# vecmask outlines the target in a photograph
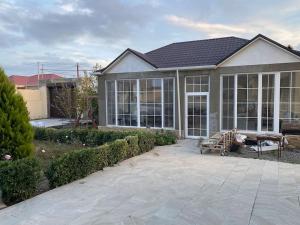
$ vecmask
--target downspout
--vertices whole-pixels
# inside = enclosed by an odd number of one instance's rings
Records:
[[[179,80],[179,71],[177,68],[176,72],[177,86],[177,97],[178,107],[177,106],[178,113],[178,121],[179,135],[180,139],[182,136],[181,121],[181,108],[180,95]]]

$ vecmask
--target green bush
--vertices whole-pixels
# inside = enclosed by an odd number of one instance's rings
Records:
[[[82,178],[98,170],[99,168],[100,157],[98,154],[99,149],[95,148],[88,149],[84,149],[71,152],[67,153],[60,157],[55,159],[51,162],[49,167],[46,172],[46,175],[49,181],[50,187],[52,188],[66,184],[78,179]]]
[[[41,173],[42,173],[40,164],[38,160],[34,158],[24,158],[19,160],[11,161],[0,161],[0,189],[2,190],[3,200],[6,204],[10,204],[22,201],[31,197],[35,192],[39,183],[41,177]]]
[[[126,140],[128,144],[128,148],[126,156],[128,158],[133,157],[139,154],[140,153],[140,149],[138,144],[139,142],[138,136],[128,136],[124,139]]]
[[[135,132],[125,131],[105,131],[94,129],[63,129],[39,128],[35,128],[35,140],[45,140],[62,143],[70,143],[79,142],[87,146],[93,147],[101,145],[115,140],[124,138]]]
[[[7,154],[11,155],[14,159],[18,159],[30,156],[34,154],[34,149],[32,144],[33,138],[33,133],[32,128],[29,122],[29,115],[24,101],[21,95],[17,93],[15,88],[13,84],[9,81],[3,70],[0,67],[0,138],[1,136],[0,145],[0,159],[3,155]]]
[[[113,165],[117,163],[126,158],[127,153],[128,149],[128,145],[126,140],[122,139],[118,139],[113,142],[109,143],[109,150],[108,159],[109,165]]]
[[[142,153],[147,152],[154,148],[155,144],[155,134],[154,134],[150,132],[145,132],[141,131],[137,133],[137,134],[139,141],[138,145],[139,143],[140,152]]]
[[[85,177],[90,174],[99,170],[102,170],[105,166],[112,165],[126,158],[128,147],[127,141],[123,139],[120,139],[108,144],[93,148],[87,148],[67,153],[60,157],[55,159],[51,162],[49,167],[45,173],[49,181],[50,187],[53,188],[66,184],[81,178]]]
[[[156,146],[160,146],[174,144],[176,143],[177,138],[175,133],[170,131],[163,131],[161,132],[157,132],[155,135],[155,144]]]

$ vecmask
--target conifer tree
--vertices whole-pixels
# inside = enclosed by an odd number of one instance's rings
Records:
[[[34,152],[34,148],[32,143],[33,139],[33,130],[29,122],[29,115],[24,101],[21,95],[16,92],[14,85],[10,82],[3,69],[0,67],[0,154],[1,160],[5,154],[11,155],[13,159],[17,159],[26,157],[31,156]]]

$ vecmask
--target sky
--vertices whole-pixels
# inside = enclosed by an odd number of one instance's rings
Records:
[[[284,45],[290,45],[296,49],[300,49],[300,0],[294,0],[194,0],[0,0],[0,64],[5,70],[8,75],[18,74],[23,75],[37,74],[37,62],[43,65],[44,73],[64,73],[71,76],[74,72],[76,63],[80,64],[80,69],[91,69],[97,63],[104,67],[127,48],[132,48],[141,52],[146,52],[174,42],[186,41],[229,36],[234,36],[251,39],[260,32]]]

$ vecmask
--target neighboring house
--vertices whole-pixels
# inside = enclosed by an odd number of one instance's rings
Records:
[[[300,52],[284,46],[260,34],[250,40],[234,37],[228,37],[195,41],[174,43],[143,54],[131,49],[126,50],[105,68],[94,73],[98,75],[99,111],[100,126],[131,127],[144,127],[174,129],[181,135],[188,138],[206,137],[215,132],[237,128],[247,133],[255,132],[280,132],[281,122],[299,120],[300,116]]]
[[[13,75],[9,77],[10,81],[15,84],[17,90],[23,97],[26,103],[27,108],[29,113],[30,119],[36,119],[47,118],[51,117],[58,118],[65,117],[60,114],[56,107],[53,107],[53,102],[55,98],[55,94],[61,89],[62,84],[68,83],[74,87],[75,83],[73,79],[67,79],[63,78],[63,76],[55,74],[40,74],[38,75],[27,76],[17,75]]]

